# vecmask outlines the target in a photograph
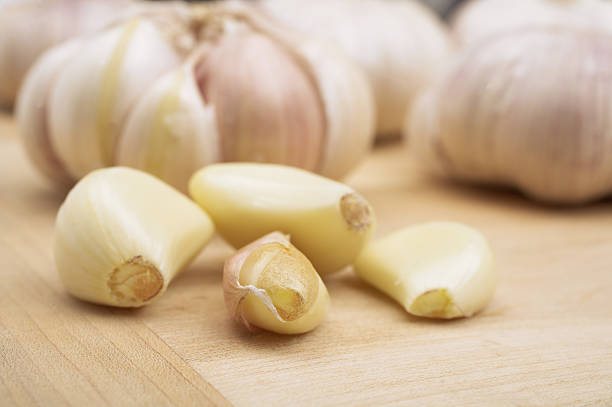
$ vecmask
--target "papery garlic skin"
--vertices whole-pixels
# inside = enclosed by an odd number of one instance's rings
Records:
[[[432,222],[403,229],[368,245],[358,257],[354,266],[356,273],[367,282],[390,296],[405,307],[408,312],[414,315],[425,317],[448,319],[471,316],[485,307],[492,297],[497,281],[497,273],[491,249],[483,235],[475,229],[453,222]]]
[[[576,204],[600,198],[612,192],[612,119],[609,99],[612,94],[612,70],[609,61],[612,56],[612,36],[594,31],[559,27],[555,28],[526,30],[492,38],[465,51],[454,66],[421,100],[408,123],[411,135],[410,146],[415,155],[425,166],[454,178],[482,183],[514,186],[534,199],[553,203]]]
[[[415,97],[440,71],[451,51],[446,30],[435,14],[415,1],[347,0],[318,0],[305,2],[300,0],[260,0],[254,5],[266,15],[283,23],[292,28],[336,44],[365,71],[374,91],[376,106],[376,130],[378,134],[397,134],[402,128],[403,120]]]
[[[488,38],[494,35],[523,28],[546,27],[562,25],[569,25],[587,29],[597,27],[604,30],[612,31],[612,6],[608,1],[596,0],[474,0],[464,3],[453,17],[452,26],[452,32],[454,37],[460,45],[469,45]]]
[[[65,43],[45,53],[33,66],[25,81],[21,90],[16,108],[17,118],[19,125],[19,133],[25,149],[31,161],[41,173],[56,183],[67,186],[73,183],[73,179],[67,172],[54,151],[49,136],[48,122],[46,105],[50,90],[57,76],[67,61],[75,55],[82,45],[82,41],[77,39]]]
[[[251,161],[281,163],[289,163],[314,172],[320,164],[325,134],[325,118],[322,103],[315,85],[289,52],[269,37],[246,28],[235,32],[227,32],[196,67],[196,75],[204,100],[214,107],[220,139],[221,153],[224,161]]]
[[[94,171],[84,178],[71,190],[57,215],[54,242],[54,252],[57,269],[66,288],[70,294],[85,301],[121,307],[138,307],[149,303],[163,294],[171,280],[198,254],[214,233],[214,227],[209,217],[185,196],[150,175],[129,168],[116,167]]]
[[[12,106],[21,83],[28,69],[45,50],[70,38],[96,31],[116,19],[131,2],[126,0],[26,0],[3,6],[0,10],[0,105]]]
[[[224,296],[228,310],[233,317],[251,330],[259,328],[282,334],[298,334],[310,331],[317,327],[326,317],[330,303],[328,292],[323,282],[307,258],[294,247],[286,236],[278,232],[273,232],[240,249],[237,253],[226,261],[224,267]]]
[[[240,247],[268,233],[279,231],[290,235],[292,243],[310,260],[317,271],[322,275],[339,270],[350,264],[369,240],[376,223],[374,213],[368,202],[348,186],[296,168],[270,164],[227,163],[211,165],[197,172],[191,179],[189,188],[190,194],[212,217],[221,236],[235,247]]]
[[[152,21],[137,18],[101,33],[87,42],[77,57],[70,60],[56,79],[47,106],[49,110],[50,136],[54,148],[70,175],[79,179],[94,169],[113,165],[116,143],[127,116],[137,99],[154,80],[181,62],[181,55]]]

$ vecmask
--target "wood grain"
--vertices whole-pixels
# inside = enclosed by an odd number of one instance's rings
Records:
[[[482,190],[425,178],[399,146],[381,146],[349,181],[372,202],[379,218],[378,236],[417,222],[444,219],[464,222],[479,228],[488,236],[496,253],[501,279],[494,300],[484,312],[470,319],[442,323],[410,317],[399,306],[358,280],[349,269],[325,279],[333,302],[328,320],[311,334],[287,337],[264,333],[250,334],[234,324],[225,312],[220,284],[222,261],[232,250],[218,239],[176,280],[161,300],[141,310],[118,310],[81,303],[65,294],[54,269],[51,248],[54,215],[63,198],[30,168],[16,140],[13,121],[0,115],[0,271],[4,280],[0,286],[0,405],[155,405],[307,406],[312,405],[444,405],[547,406],[612,405],[612,271],[612,203],[608,201],[582,208],[566,209],[538,206],[511,192]]]

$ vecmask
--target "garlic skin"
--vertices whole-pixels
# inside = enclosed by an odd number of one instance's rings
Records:
[[[89,40],[86,46],[81,49],[77,57],[70,60],[56,79],[48,102],[50,138],[54,148],[70,175],[78,179],[95,169],[113,165],[115,146],[124,122],[137,99],[154,80],[181,62],[181,55],[153,21],[137,18],[106,31]]]
[[[316,41],[296,37],[276,29],[243,9],[226,8],[222,2],[214,11],[208,23],[213,34],[204,34],[199,48],[183,65],[159,80],[142,96],[128,120],[117,149],[117,163],[149,171],[182,190],[186,189],[190,175],[198,169],[217,161],[244,161],[267,162],[297,166],[335,178],[343,177],[368,153],[373,138],[374,110],[371,91],[363,74],[334,49]]]
[[[609,99],[612,94],[612,69],[608,63],[612,55],[611,36],[597,31],[560,27],[556,28],[526,30],[492,38],[465,51],[451,70],[421,100],[408,123],[412,137],[410,146],[415,155],[426,167],[456,179],[488,184],[499,184],[516,187],[533,199],[552,203],[577,204],[597,199],[612,193],[612,143]]]
[[[105,26],[122,14],[125,7],[131,5],[132,1],[124,0],[24,0],[11,4],[3,5],[0,9],[0,105],[12,106],[21,83],[28,69],[45,50],[70,38],[93,32]]]
[[[193,71],[193,63],[188,63],[166,74],[153,84],[136,105],[128,120],[119,142],[117,150],[117,164],[140,169],[156,176],[183,191],[187,191],[187,183],[192,174],[202,167],[220,160],[219,146],[220,142],[216,124],[214,108],[205,105],[198,88]]]
[[[352,263],[371,236],[376,222],[373,210],[366,200],[348,186],[296,168],[270,164],[227,163],[210,165],[197,172],[190,181],[189,191],[194,200],[211,215],[220,235],[235,247],[240,247],[268,233],[279,231],[290,235],[293,244],[306,256],[321,275],[337,271]]]
[[[21,140],[31,161],[40,172],[57,184],[67,186],[71,185],[74,180],[70,177],[54,151],[49,136],[47,115],[48,109],[41,107],[46,105],[46,101],[49,96],[49,91],[55,79],[67,61],[75,55],[82,45],[81,40],[77,39],[66,42],[44,54],[32,67],[23,85],[16,109]]]
[[[214,233],[214,227],[209,217],[185,196],[150,175],[132,169],[116,167],[94,171],[84,178],[71,190],[57,215],[54,243],[55,262],[62,281],[70,294],[85,301],[121,307],[140,307],[160,297],[172,279],[198,254]]]
[[[238,321],[253,331],[259,328],[282,334],[299,334],[313,330],[323,321],[328,312],[330,301],[326,287],[308,259],[290,243],[288,237],[278,232],[273,232],[244,247],[225,262],[223,281],[225,302],[229,312]]]
[[[492,297],[497,281],[497,274],[492,253],[484,236],[476,230],[461,224],[452,222],[432,222],[403,229],[372,243],[364,249],[357,259],[354,266],[356,273],[367,282],[385,293],[404,306],[409,313],[423,317],[447,319],[471,316],[485,307]]]
[[[265,15],[292,28],[335,44],[365,71],[373,89],[376,105],[376,132],[380,135],[396,134],[401,131],[404,118],[417,94],[437,76],[451,52],[446,30],[435,14],[424,6],[415,1],[361,0],[317,0],[305,2],[300,0],[261,0],[253,3],[255,7]]]
[[[598,27],[612,32],[612,5],[607,1],[595,0],[473,0],[464,4],[453,17],[452,24],[452,34],[459,44],[464,45],[472,44],[498,34],[523,28],[544,27],[563,25],[570,25],[580,27],[584,29]]]

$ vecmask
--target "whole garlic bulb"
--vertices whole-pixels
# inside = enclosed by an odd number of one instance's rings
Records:
[[[338,44],[347,55],[364,69],[373,88],[377,110],[377,133],[383,135],[400,131],[406,113],[418,92],[430,83],[443,66],[450,52],[450,47],[445,28],[434,13],[415,1],[371,0],[260,0],[254,4],[268,16],[284,23],[288,26]]]
[[[420,99],[408,123],[412,137],[410,146],[425,164],[454,178],[478,182],[515,186],[532,198],[555,203],[579,203],[600,198],[612,192],[612,35],[603,32],[564,27],[519,30],[483,41],[465,50],[451,70]]]
[[[612,6],[608,1],[600,0],[472,0],[459,9],[453,18],[452,27],[452,32],[458,43],[463,45],[470,44],[489,37],[495,34],[516,29],[522,27],[532,27],[565,24],[577,25],[586,28],[596,26],[606,29],[612,30]]]
[[[227,8],[222,4],[211,6],[199,6],[176,10],[176,17],[139,18],[116,26],[82,40],[72,53],[58,48],[51,51],[33,68],[20,95],[18,117],[26,147],[45,173],[57,181],[74,180],[97,168],[118,164],[143,169],[184,191],[193,172],[210,163],[220,161],[260,161],[298,166],[335,178],[343,176],[368,152],[373,137],[374,111],[371,90],[362,72],[332,47],[317,41],[302,38],[277,27],[248,9],[234,6]]]
[[[131,4],[129,0],[24,0],[1,6],[0,11],[0,105],[12,106],[21,83],[28,69],[45,50],[69,38],[84,34],[93,32],[103,27],[121,15],[126,5]]]
[[[90,37],[82,38],[50,50],[37,62],[28,75],[19,96],[17,114],[22,139],[31,158],[50,177],[63,183],[73,181],[98,168],[109,166],[114,163],[115,145],[123,125],[137,98],[159,76],[180,64],[185,54],[185,47],[192,47],[194,40],[189,32],[171,25],[171,17],[164,17],[164,23],[154,18],[138,17],[110,28]]]
[[[118,163],[151,172],[185,191],[190,174],[209,163],[221,161],[245,161],[268,162],[297,166],[335,178],[343,176],[359,162],[371,145],[374,121],[373,103],[368,84],[362,73],[333,49],[320,42],[294,37],[276,29],[244,10],[224,11],[221,7],[216,35],[202,42],[202,47],[181,67],[158,80],[140,100],[129,119],[118,147]]]

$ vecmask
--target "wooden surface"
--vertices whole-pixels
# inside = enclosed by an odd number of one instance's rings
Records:
[[[349,181],[372,202],[379,218],[378,236],[409,224],[440,219],[461,221],[479,228],[490,238],[502,276],[494,299],[485,311],[470,319],[440,323],[411,317],[399,306],[358,280],[349,269],[326,279],[333,306],[327,321],[312,333],[294,337],[247,333],[229,319],[223,304],[220,266],[231,250],[217,239],[172,285],[161,300],[141,310],[116,310],[76,301],[65,293],[54,269],[51,249],[54,217],[62,199],[29,165],[17,141],[13,123],[6,115],[0,118],[0,353],[0,405],[83,406],[112,405],[182,405],[291,406],[452,405],[543,406],[612,405],[612,202],[604,202],[575,210],[537,206],[515,194],[457,186],[423,177],[398,146],[381,146]]]

